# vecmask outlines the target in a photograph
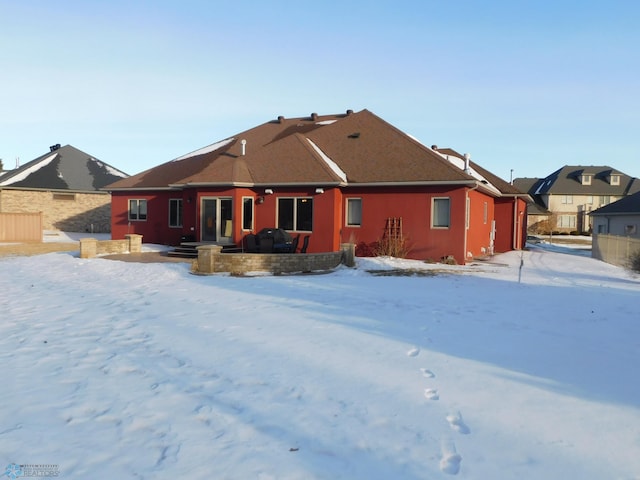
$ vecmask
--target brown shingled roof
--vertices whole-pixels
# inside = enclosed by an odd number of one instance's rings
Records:
[[[354,113],[286,119],[280,117],[217,143],[110,185],[108,189],[152,189],[176,187],[184,185],[300,185],[304,184],[331,185],[344,184],[343,171],[348,184],[433,183],[473,183],[474,179],[430,149],[367,110]],[[338,168],[333,167],[326,160],[325,156],[336,164]],[[501,184],[500,191],[510,189]],[[487,177],[491,174],[483,170],[483,175]],[[242,140],[246,141],[243,154]]]

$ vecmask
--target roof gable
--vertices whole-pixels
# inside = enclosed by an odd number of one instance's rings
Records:
[[[103,187],[119,179],[126,177],[126,174],[72,146],[68,145],[63,147],[53,146],[50,152],[35,159],[14,170],[8,172],[0,178],[0,187],[5,187],[25,189],[41,189],[83,191],[98,191]]]

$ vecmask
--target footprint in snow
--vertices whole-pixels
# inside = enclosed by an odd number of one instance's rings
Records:
[[[460,412],[450,414],[445,417],[452,429],[462,434],[467,434],[471,433],[469,428],[464,421]]]
[[[414,347],[416,348],[413,348],[407,352],[407,356],[413,357],[417,356],[420,352],[420,350],[418,347]]]
[[[435,375],[431,370],[424,368],[420,368],[420,370],[425,378],[434,378],[435,376]]]
[[[443,442],[442,447],[442,458],[440,462],[440,470],[444,473],[455,475],[459,473],[460,469],[460,465],[462,458],[460,454],[458,454],[455,445],[451,440],[447,442]]]
[[[424,394],[425,398],[429,400],[438,400],[439,398],[438,390],[436,389],[429,388],[425,389]]]

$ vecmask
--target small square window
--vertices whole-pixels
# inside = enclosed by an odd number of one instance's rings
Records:
[[[129,199],[129,214],[128,216],[129,220],[134,220],[139,221],[147,219],[147,200],[143,199]]]
[[[446,198],[433,198],[432,203],[432,228],[448,228],[450,225],[450,200],[447,196]]]

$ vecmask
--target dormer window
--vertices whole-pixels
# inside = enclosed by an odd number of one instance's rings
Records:
[[[590,174],[582,174],[580,178],[581,178],[581,184],[584,185],[591,185],[592,183],[592,175]]]
[[[610,184],[613,185],[620,185],[620,175],[616,174],[612,174],[610,177]]]

